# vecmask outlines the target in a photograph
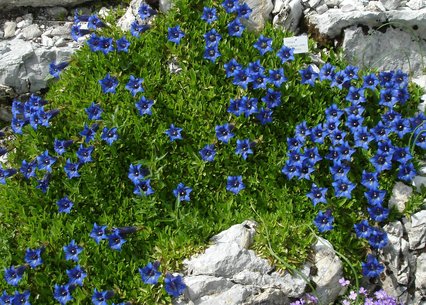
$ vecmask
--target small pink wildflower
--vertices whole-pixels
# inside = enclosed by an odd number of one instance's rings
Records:
[[[357,298],[357,293],[352,290],[351,290],[349,295],[349,299],[354,300]]]
[[[339,279],[339,284],[343,287],[348,286],[350,283],[350,281],[345,279],[346,278],[341,277],[343,278]]]

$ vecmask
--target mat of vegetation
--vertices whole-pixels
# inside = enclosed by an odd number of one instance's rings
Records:
[[[287,264],[295,266],[307,261],[316,233],[324,236],[343,254],[361,275],[361,262],[386,243],[386,236],[378,226],[401,215],[386,208],[395,180],[409,181],[414,177],[417,157],[424,157],[425,142],[424,115],[415,115],[421,90],[408,83],[408,76],[400,71],[372,73],[344,64],[337,54],[320,52],[310,40],[310,50],[319,52],[326,63],[316,70],[307,54],[297,54],[283,43],[283,38],[290,35],[268,26],[259,34],[246,29],[250,8],[233,0],[218,3],[214,1],[182,0],[165,16],[145,6],[138,11],[142,21],[133,23],[130,33],[124,33],[114,26],[113,21],[78,15],[72,32],[75,39],[89,32],[91,36],[69,64],[52,65],[52,74],[57,77],[44,100],[34,95],[27,101],[14,101],[12,129],[16,138],[8,142],[8,164],[1,167],[0,188],[0,265],[5,271],[0,287],[3,291],[2,302],[9,297],[20,304],[64,304],[70,301],[76,304],[100,304],[126,302],[134,304],[166,304],[185,287],[172,273],[180,269],[183,259],[201,250],[212,235],[246,219],[254,219],[260,223],[254,250],[273,261],[269,248]],[[369,256],[362,272],[369,276],[378,276],[381,267]],[[411,198],[406,211],[407,215],[421,207],[422,194]],[[88,22],[88,30],[79,27]]]

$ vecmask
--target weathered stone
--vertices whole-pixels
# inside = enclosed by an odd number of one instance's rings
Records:
[[[411,0],[406,3],[406,6],[413,10],[419,10],[425,7],[426,7],[426,0]]]
[[[415,275],[415,284],[416,290],[420,291],[420,294],[425,295],[426,295],[426,253],[421,253],[417,258],[417,267]]]
[[[32,25],[32,19],[25,19],[17,23],[17,28],[19,29],[23,29],[31,25]]]
[[[405,206],[409,199],[412,194],[413,190],[411,187],[403,183],[398,181],[394,186],[392,190],[392,194],[391,197],[388,202],[388,207],[390,208],[395,207],[398,211],[402,213],[405,209]]]
[[[426,42],[413,40],[411,35],[399,29],[390,28],[384,33],[377,31],[373,31],[367,35],[364,34],[361,28],[352,27],[345,30],[343,43],[342,47],[344,52],[344,56],[351,64],[360,66],[362,68],[368,67],[387,71],[400,69],[404,71],[409,71],[416,75],[422,73],[423,65],[423,53],[426,48]]]
[[[364,5],[362,1],[360,0],[343,0],[340,4],[340,9],[344,12],[348,11],[352,11],[356,10],[359,11],[363,11],[364,9]]]
[[[340,3],[343,1],[341,0],[326,0],[324,1],[326,5],[330,8],[334,8],[339,7]]]
[[[415,176],[413,180],[413,186],[415,186],[417,191],[419,191],[420,192],[422,187],[426,187],[426,177],[419,176]]]
[[[323,4],[321,5],[316,8],[316,12],[319,14],[323,14],[324,13],[328,10],[328,6],[325,4]]]
[[[17,24],[15,22],[11,21],[6,21],[4,25],[4,38],[6,39],[15,36],[15,33]]]
[[[195,300],[199,299],[204,295],[211,295],[219,293],[230,288],[234,285],[230,279],[206,275],[190,276],[185,276],[184,281],[188,288],[185,293],[190,300]]]
[[[54,19],[61,19],[63,20],[68,14],[68,10],[65,8],[61,6],[54,6],[56,7],[52,7],[46,8],[46,14],[50,17]]]
[[[118,20],[117,25],[124,31],[129,31],[131,25],[138,17],[140,21],[140,19],[138,16],[138,10],[141,5],[146,2],[143,0],[132,0],[129,5],[127,9],[125,14]]]
[[[308,4],[310,8],[314,9],[320,4],[322,0],[309,0]]]
[[[43,35],[41,36],[41,40],[42,38],[41,43],[42,45],[48,48],[52,47],[54,44],[53,39],[47,36]]]
[[[298,28],[299,23],[303,13],[303,6],[300,0],[288,0],[283,3],[280,8],[278,14],[274,16],[273,23],[274,27],[280,27],[288,31],[292,32],[296,32]]]
[[[250,299],[243,304],[244,305],[262,305],[260,304],[269,305],[280,305],[289,303],[288,298],[283,292],[277,289],[269,288],[268,288],[259,294],[255,295]]]
[[[64,38],[60,37],[62,38],[58,38],[54,43],[55,46],[58,47],[63,47],[67,45],[67,43]],[[54,41],[53,38],[52,41]]]
[[[322,238],[319,238],[313,249],[315,253],[314,259],[314,263],[317,269],[317,274],[311,278],[316,284],[316,291],[321,304],[331,304],[337,297],[342,289],[341,285],[339,283],[339,279],[343,277],[343,269],[342,262],[336,254],[333,247],[330,242]]]
[[[51,37],[55,36],[70,37],[72,24],[71,22],[68,22],[63,25],[59,26],[55,26],[54,28],[50,29],[49,29],[43,34]]]
[[[228,229],[218,234],[211,238],[211,241],[217,244],[227,244],[235,242],[242,248],[247,249],[252,245],[257,226],[258,224],[254,221],[247,220],[241,224],[237,224],[232,226]]]
[[[3,9],[10,9],[16,7],[22,7],[26,6],[37,7],[62,6],[73,6],[86,2],[93,1],[91,0],[0,0],[0,8]]]
[[[400,5],[401,0],[379,0],[387,10],[396,10]]]
[[[161,12],[165,13],[170,10],[173,4],[173,1],[171,0],[159,0],[159,8]]]
[[[385,12],[386,10],[386,9],[380,1],[371,1],[365,6],[365,10],[368,11],[381,12]]]
[[[33,24],[23,29],[23,35],[26,40],[31,40],[33,39],[41,36],[42,32],[37,24]]]
[[[426,39],[426,8],[419,10],[394,10],[386,12],[387,20],[394,25],[399,25],[403,28],[409,28],[410,30],[408,31],[414,40]],[[404,43],[400,44],[406,48]]]
[[[423,249],[426,245],[426,209],[411,216],[411,222],[407,222],[404,224],[408,237],[409,246],[410,250]]]
[[[251,31],[259,31],[263,29],[267,20],[269,20],[272,11],[274,7],[271,0],[245,0],[245,2],[252,10],[249,20],[243,19],[241,20],[244,25]]]

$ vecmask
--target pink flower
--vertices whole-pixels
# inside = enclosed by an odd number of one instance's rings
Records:
[[[350,281],[345,279],[346,278],[341,277],[343,278],[339,279],[339,284],[343,287],[348,286],[350,283]]]

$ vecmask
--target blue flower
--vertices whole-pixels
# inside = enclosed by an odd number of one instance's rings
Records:
[[[80,175],[78,172],[79,169],[81,165],[79,162],[75,163],[72,163],[70,159],[67,159],[64,168],[64,170],[69,180],[70,179],[80,177]]]
[[[242,140],[237,140],[237,143],[236,154],[241,155],[242,155],[243,159],[246,160],[249,154],[253,154],[253,152],[252,147],[253,147],[255,143],[250,141],[249,139],[246,139]]]
[[[80,163],[84,163],[93,162],[93,160],[91,156],[92,151],[93,153],[94,147],[95,146],[90,146],[86,148],[81,144],[78,150],[77,151],[77,156],[79,160]]]
[[[261,73],[265,72],[265,68],[262,65],[260,61],[261,60],[257,60],[253,62],[251,62],[249,63],[248,68],[248,74],[250,74],[250,76],[257,73]]]
[[[217,20],[218,19],[217,14],[216,8],[204,7],[203,9],[203,13],[201,19],[210,24]]]
[[[332,87],[336,87],[340,89],[340,90],[344,87],[346,87],[350,86],[350,80],[343,71],[338,71],[334,76],[333,80],[330,85]]]
[[[373,73],[370,74],[363,77],[363,86],[361,87],[370,89],[373,91],[375,91],[377,86],[379,83],[377,76]]]
[[[214,63],[215,62],[217,58],[221,56],[221,54],[218,50],[217,46],[215,45],[210,45],[212,46],[208,46],[205,48],[204,57],[205,59],[209,60]]]
[[[267,84],[268,82],[268,78],[262,73],[264,72],[257,72],[259,73],[255,73],[250,76],[252,80],[253,88],[254,89],[266,89]]]
[[[272,47],[272,39],[270,38],[268,38],[262,35],[260,35],[260,36],[254,45],[254,49],[255,48],[259,51],[262,56],[268,52],[273,50]]]
[[[370,236],[371,232],[371,227],[368,222],[367,220],[362,220],[361,222],[354,225],[354,229],[356,234],[358,238],[367,238]]]
[[[378,173],[381,173],[382,171],[389,170],[392,168],[392,155],[390,154],[380,153],[376,153],[370,160],[371,163],[375,168]]]
[[[328,209],[324,212],[320,210],[314,220],[314,223],[318,229],[319,232],[321,233],[332,230],[333,228],[334,217],[332,216],[331,211],[332,210]]]
[[[243,96],[240,101],[240,109],[245,115],[245,117],[249,117],[252,114],[256,114],[258,111],[258,100],[255,98],[248,98],[247,96]]]
[[[323,188],[317,187],[318,186],[314,183],[313,183],[310,191],[307,195],[308,198],[311,199],[312,203],[313,203],[314,207],[319,203],[327,203],[326,194],[328,189],[327,188]]]
[[[71,202],[67,196],[65,196],[56,202],[56,203],[58,207],[58,212],[61,213],[65,213],[69,214],[70,213],[72,208],[74,204],[72,201]]]
[[[386,246],[388,242],[388,238],[386,232],[383,231],[378,228],[372,227],[370,230],[370,235],[367,239],[368,242],[372,248],[377,249],[381,249],[385,247]]]
[[[394,152],[392,158],[392,160],[397,162],[401,164],[405,164],[409,162],[413,158],[410,152],[408,147],[395,147]]]
[[[338,107],[336,104],[332,104],[331,106],[327,108],[325,112],[328,121],[329,120],[339,121],[344,112],[340,109]]]
[[[235,136],[234,135],[232,132],[233,126],[228,123],[227,123],[223,125],[217,125],[215,128],[216,135],[219,141],[220,141],[224,143],[228,143],[231,138]]]
[[[327,135],[327,131],[325,131],[322,124],[319,124],[317,125],[311,129],[310,134],[311,141],[318,144],[323,144],[324,142],[325,136]]]
[[[362,173],[361,184],[368,189],[378,189],[379,185],[378,178],[378,173],[376,172],[368,172],[364,170],[363,171]]]
[[[54,142],[54,149],[57,154],[60,155],[64,154],[66,152],[66,148],[73,144],[73,140],[59,140],[55,139]]]
[[[79,15],[79,13],[77,9],[76,9],[74,13],[74,24],[81,24],[81,22],[88,22],[88,20],[90,16],[88,15]]]
[[[92,52],[96,52],[100,50],[101,48],[101,38],[99,37],[94,33],[92,33],[90,37],[86,42]]]
[[[203,161],[212,162],[214,161],[214,159],[216,152],[213,144],[209,144],[205,146],[199,151],[199,153]]]
[[[78,41],[80,37],[85,36],[85,35],[90,33],[91,32],[87,29],[80,29],[82,28],[78,25],[73,25],[71,28],[71,35],[74,41]]]
[[[355,104],[364,103],[366,100],[364,94],[364,89],[362,88],[358,88],[351,86],[350,88],[349,86],[349,91],[345,99],[353,104]]]
[[[122,246],[126,241],[121,235],[117,229],[113,231],[112,234],[108,235],[107,236],[110,248],[114,250],[121,251],[121,248]]]
[[[343,71],[346,77],[351,80],[355,80],[359,78],[358,75],[359,68],[355,66],[348,65]]]
[[[281,60],[281,63],[284,64],[285,62],[292,61],[295,59],[294,56],[294,48],[290,48],[284,45],[278,50],[277,55]]]
[[[26,290],[22,293],[20,293],[16,291],[11,299],[11,304],[14,305],[31,305],[29,301],[30,293],[28,290]]]
[[[352,198],[351,194],[354,188],[355,188],[355,184],[354,184],[346,178],[342,178],[344,179],[339,179],[333,182],[332,183],[334,190],[334,192],[336,197],[344,197],[350,199]]]
[[[222,5],[228,14],[229,13],[233,13],[237,11],[239,3],[238,4],[238,0],[224,0],[222,3]]]
[[[229,35],[235,37],[241,37],[245,27],[238,18],[236,18],[227,25]]]
[[[160,262],[156,261],[153,263],[149,262],[145,267],[141,268],[139,268],[139,272],[141,276],[142,280],[145,284],[149,284],[153,285],[157,284],[160,276],[161,276],[161,272],[158,271],[159,265],[160,267]]]
[[[252,12],[252,9],[246,4],[248,3],[242,3],[244,4],[239,4],[237,7],[237,14],[239,18],[249,19]]]
[[[426,132],[422,130],[414,132],[414,136],[415,136],[417,140],[415,145],[425,150],[426,150]]]
[[[116,41],[116,47],[118,52],[124,52],[128,53],[130,45],[130,43],[126,38],[124,35],[123,37],[117,40]]]
[[[118,80],[114,77],[110,76],[110,73],[108,73],[104,78],[98,81],[100,83],[101,87],[103,93],[116,93],[116,88],[118,85]]]
[[[294,165],[290,160],[287,160],[284,167],[282,168],[281,173],[287,176],[288,179],[292,179],[294,177],[298,177],[300,174],[300,169],[301,165],[299,166]]]
[[[73,300],[73,297],[71,296],[70,285],[61,285],[55,284],[54,289],[54,298],[62,305],[66,304],[68,302]]]
[[[373,138],[367,128],[368,127],[360,127],[360,128],[356,130],[353,134],[355,142],[354,145],[354,147],[362,148],[366,150],[370,149],[369,148],[369,144],[373,139]]]
[[[409,163],[400,164],[398,168],[397,178],[400,180],[408,183],[412,181],[416,175],[416,170],[414,166],[411,162],[407,162]]]
[[[25,266],[20,266],[16,268],[13,266],[9,267],[11,268],[5,268],[4,277],[4,278],[7,283],[8,284],[14,286],[18,286],[19,283],[22,278],[23,274],[27,267]]]
[[[352,155],[355,151],[355,149],[352,149],[348,142],[346,141],[345,141],[341,144],[336,146],[336,148],[339,153],[339,155],[342,160],[346,160],[351,161],[351,157]]]
[[[371,188],[366,191],[368,192],[364,192],[364,195],[367,200],[368,204],[375,206],[380,206],[382,205],[387,194],[386,190],[380,190],[377,188]]]
[[[136,20],[131,23],[130,28],[131,35],[135,37],[138,37],[149,29],[150,29],[150,26],[146,24],[139,24],[137,20]]]
[[[101,115],[103,111],[99,104],[97,104],[94,102],[92,102],[88,108],[85,108],[85,112],[87,113],[89,121],[90,120],[99,120],[101,119]]]
[[[83,268],[79,265],[78,265],[73,268],[69,270],[66,270],[67,275],[69,279],[68,285],[76,285],[83,286],[83,282],[87,275],[87,274]]]
[[[328,136],[331,141],[332,145],[337,146],[345,143],[345,138],[347,133],[336,128],[335,130],[330,133],[329,134]]]
[[[377,153],[388,155],[392,155],[393,156],[395,148],[395,147],[390,140],[388,141],[381,141],[377,143],[378,146]]]
[[[106,55],[109,53],[114,51],[113,40],[112,38],[102,37],[100,37],[100,42],[98,50],[101,51]]]
[[[233,58],[228,62],[224,64],[224,66],[226,73],[226,77],[232,77],[236,76],[237,72],[242,69],[241,65]]]
[[[379,105],[386,106],[390,108],[393,108],[396,104],[398,101],[397,97],[395,93],[397,93],[392,89],[394,88],[385,88],[380,90],[380,96]]]
[[[135,95],[139,92],[144,92],[144,87],[143,89],[142,84],[144,80],[143,78],[137,78],[132,75],[130,75],[130,77],[129,82],[126,84],[125,88],[129,91],[131,92],[132,96],[137,96]]]
[[[107,239],[106,232],[107,226],[100,226],[95,223],[94,222],[93,228],[89,236],[93,238],[98,245],[100,241],[104,239]]]
[[[259,111],[256,117],[260,122],[263,125],[270,123],[272,123],[272,116],[273,112],[271,109],[265,108],[262,107]]]
[[[227,110],[227,112],[231,113],[237,116],[239,116],[244,113],[244,110],[242,106],[241,99],[230,99],[230,104]]]
[[[140,180],[144,179],[145,175],[147,174],[147,170],[142,168],[142,166],[141,164],[137,164],[135,165],[131,164],[129,168],[128,177],[134,184],[137,184]]]
[[[27,264],[32,268],[35,268],[41,265],[42,265],[43,261],[41,257],[41,254],[44,250],[44,248],[40,248],[34,249],[27,248],[26,251],[24,259]]]
[[[381,86],[387,88],[393,87],[394,84],[393,79],[393,71],[383,71],[378,74],[379,81]]]
[[[404,88],[397,88],[392,91],[394,91],[393,94],[396,98],[398,103],[402,104],[405,104],[408,100],[410,96],[409,92],[407,87],[402,87]]]
[[[140,180],[135,183],[134,194],[141,196],[143,194],[146,196],[148,196],[154,193],[154,191],[151,186],[150,183],[151,180],[149,179],[145,180]]]
[[[49,172],[52,172],[52,170],[51,166],[56,162],[56,158],[49,156],[48,150],[45,150],[41,155],[37,156],[36,160],[37,158],[38,169],[43,170],[45,170]]]
[[[305,151],[303,157],[304,157],[303,159],[308,161],[309,162],[311,166],[313,166],[317,163],[322,160],[322,158],[318,150],[318,147],[313,147],[315,148],[305,148]]]
[[[38,185],[35,187],[39,189],[44,193],[46,193],[48,188],[51,176],[50,174],[45,174],[42,179],[37,180],[38,184]],[[1,178],[1,174],[0,176]]]
[[[280,69],[269,70],[269,79],[268,77],[269,82],[274,84],[276,87],[280,87],[282,83],[286,82],[287,80],[287,79],[284,74],[284,69],[282,68],[278,68]]]
[[[63,69],[65,69],[68,65],[70,63],[66,62],[62,62],[58,64],[55,64],[55,62],[53,62],[49,64],[49,72],[53,77],[58,78]]]
[[[96,29],[101,27],[105,27],[105,24],[96,16],[98,15],[90,15],[88,19],[88,28],[91,29],[96,30]]]
[[[177,297],[183,293],[186,288],[186,286],[183,281],[181,276],[180,275],[176,276],[174,276],[169,273],[168,272],[165,276],[164,281],[164,285],[166,292],[170,295],[174,297]]]
[[[411,130],[409,119],[399,118],[395,120],[393,126],[393,130],[398,136],[398,137],[402,139],[403,138],[405,134],[409,133],[413,130]]]
[[[117,127],[110,128],[106,127],[104,127],[102,132],[101,139],[105,141],[109,145],[111,146],[118,138]]]
[[[174,124],[171,124],[168,130],[165,131],[165,135],[166,133],[169,137],[170,141],[181,140],[183,139],[181,134],[182,130],[182,128],[176,127],[175,128]]]
[[[157,12],[149,5],[145,3],[144,3],[142,4],[141,4],[138,10],[139,17],[143,20],[145,20],[152,16],[157,14]]]
[[[300,74],[302,78],[301,83],[304,84],[308,84],[312,86],[316,85],[315,84],[315,81],[318,77],[318,73],[314,71],[312,65],[310,65],[305,69],[299,70],[299,74]]]
[[[20,172],[23,174],[26,179],[28,179],[32,177],[35,177],[36,175],[35,171],[37,167],[36,160],[30,161],[32,162],[28,162],[25,160],[23,160],[20,168]]]
[[[209,47],[217,47],[222,37],[216,30],[217,29],[212,29],[204,34],[204,38],[206,42],[206,46]]]
[[[110,291],[99,291],[95,288],[91,299],[93,304],[96,305],[108,305],[106,301],[114,296],[114,292]]]
[[[377,258],[370,254],[366,256],[368,257],[367,258],[366,262],[362,262],[362,274],[367,277],[372,278],[378,277],[384,270],[384,266],[378,262]]]
[[[7,305],[11,304],[13,297],[12,295],[8,295],[5,290],[4,292],[3,290],[3,294],[0,297],[0,305]]]
[[[75,240],[72,240],[69,244],[63,247],[63,248],[65,255],[65,259],[67,260],[71,260],[77,262],[78,262],[79,259],[78,256],[83,250],[83,248],[79,246],[75,243]]]
[[[233,84],[237,85],[241,87],[246,90],[248,86],[248,85],[252,80],[248,72],[248,69],[238,69],[234,75]]]
[[[265,103],[267,108],[272,109],[278,107],[281,103],[281,93],[280,91],[276,91],[271,88],[268,88],[267,91],[266,96],[262,97],[261,100]]]
[[[183,183],[179,183],[176,189],[173,190],[173,193],[176,198],[181,202],[182,201],[190,201],[190,193],[192,192],[192,188],[186,187]]]
[[[330,168],[330,172],[332,175],[334,181],[340,180],[346,178],[348,173],[350,170],[350,166],[343,160],[338,159],[334,159],[333,161],[333,165]]]
[[[152,115],[152,109],[151,109],[155,101],[147,99],[143,95],[140,99],[135,105],[140,115]]]
[[[242,180],[242,176],[241,175],[239,176],[228,176],[227,179],[227,183],[226,190],[233,192],[235,194],[237,194],[244,189],[245,189],[245,186]]]
[[[168,40],[176,44],[179,44],[181,40],[185,35],[183,31],[181,30],[179,25],[176,26],[171,28],[168,28]]]
[[[331,81],[333,80],[335,73],[335,71],[334,73],[336,67],[330,64],[331,63],[325,63],[321,68],[319,73],[319,77],[320,81],[328,80]]]
[[[376,206],[369,206],[367,209],[370,216],[372,220],[377,222],[381,222],[387,219],[389,215],[389,209],[383,207],[379,205],[374,205]]]

